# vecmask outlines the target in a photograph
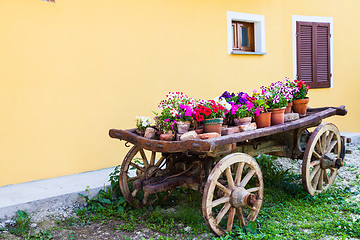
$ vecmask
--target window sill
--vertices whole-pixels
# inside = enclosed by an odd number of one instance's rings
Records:
[[[266,55],[266,52],[247,52],[243,51],[245,52],[236,51],[232,51],[231,54],[242,55]]]

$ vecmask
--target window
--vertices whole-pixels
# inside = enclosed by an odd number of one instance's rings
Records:
[[[296,16],[295,22],[293,17],[293,28],[295,28],[295,53],[294,66],[295,78],[302,80],[308,84],[312,88],[327,88],[331,87],[332,79],[332,41],[331,37],[332,27],[332,18]]]
[[[233,21],[232,23],[233,37],[233,43],[232,50],[235,51],[247,51],[254,52],[254,23],[241,22],[237,21]]]
[[[227,11],[227,22],[228,44],[228,54],[241,54],[262,55],[266,54],[265,51],[265,24],[263,15],[250,14],[246,13],[233,12]]]

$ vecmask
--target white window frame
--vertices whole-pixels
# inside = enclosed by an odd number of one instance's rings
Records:
[[[293,79],[297,79],[297,44],[296,27],[296,23],[299,22],[312,22],[329,23],[330,25],[330,35],[331,33],[330,42],[330,71],[331,75],[330,80],[330,88],[333,88],[333,17],[329,17],[309,16],[293,15],[292,18],[292,31],[293,59]]]
[[[262,15],[243,13],[228,11],[227,12],[227,31],[228,49],[228,53],[231,54],[237,54],[260,55],[264,55],[266,54],[265,49],[265,17]],[[233,37],[232,24],[233,21],[238,21],[254,23],[254,39],[255,51],[253,52],[249,52],[233,51],[232,48],[232,41]]]

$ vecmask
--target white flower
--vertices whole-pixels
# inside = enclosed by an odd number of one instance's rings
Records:
[[[144,116],[140,117],[136,116],[137,123],[139,121],[141,125],[141,126],[146,127],[150,126],[151,124],[151,119],[150,117],[146,117]]]
[[[221,105],[227,109],[229,112],[232,108],[231,104],[229,104],[224,98],[220,99],[220,97],[217,97],[213,99],[216,103]]]

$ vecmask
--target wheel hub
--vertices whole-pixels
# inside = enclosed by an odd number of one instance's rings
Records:
[[[253,207],[255,204],[257,200],[256,199],[256,195],[254,194],[249,193],[245,188],[241,187],[235,187],[232,191],[230,197],[230,203],[233,207],[238,208],[245,206],[249,207]]]
[[[340,158],[331,158],[326,155],[325,155],[321,157],[320,162],[320,167],[323,169],[335,168],[339,169],[344,166],[344,163],[342,159]]]

